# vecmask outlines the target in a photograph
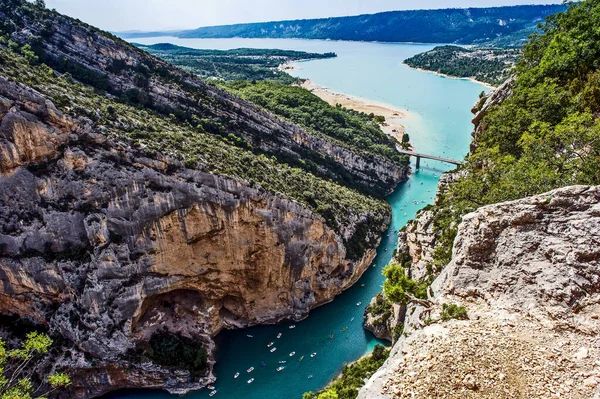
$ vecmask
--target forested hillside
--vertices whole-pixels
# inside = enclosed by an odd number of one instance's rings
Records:
[[[438,46],[431,50],[414,56],[405,60],[406,64],[412,67],[436,72],[455,77],[470,78],[496,86],[504,82],[510,75],[512,69],[520,53],[519,49],[469,49],[457,46]]]
[[[548,16],[565,9],[564,5],[540,5],[484,8],[396,11],[365,15],[307,20],[282,21],[207,27],[191,30],[168,33],[181,38],[229,38],[233,37],[254,38],[291,38],[399,42],[446,43],[474,44],[495,40],[499,43],[520,45],[535,28],[538,23]],[[160,32],[122,33],[121,36],[129,38],[166,35]],[[505,36],[509,40],[500,42]]]
[[[443,267],[449,260],[458,222],[462,216],[481,206],[525,197],[560,187],[576,184],[600,185],[600,30],[600,2],[593,0],[572,4],[567,12],[551,16],[544,25],[541,33],[531,37],[515,70],[516,78],[506,83],[491,99],[483,98],[475,111],[484,110],[477,115],[472,151],[457,181],[449,185],[442,193],[434,209],[436,231],[440,234],[436,249],[435,268]]]
[[[312,59],[319,59],[336,57],[335,53],[320,54],[289,50],[267,49],[251,49],[245,48],[229,50],[202,50],[183,47],[165,43],[150,45],[135,44],[140,48],[164,60],[185,70],[205,78],[229,81],[234,80],[263,80],[274,81],[287,84],[293,83],[298,80],[277,68],[282,64],[294,61]]]

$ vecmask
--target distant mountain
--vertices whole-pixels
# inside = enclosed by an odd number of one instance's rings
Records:
[[[517,44],[535,29],[538,23],[543,21],[548,16],[566,9],[566,5],[528,5],[504,7],[430,10],[396,11],[366,15],[320,19],[284,21],[217,26],[168,33],[181,38],[294,38],[369,41],[474,44],[495,41],[506,36],[511,38],[505,45]],[[133,33],[121,33],[120,37],[131,38],[165,35],[166,32],[137,32]]]

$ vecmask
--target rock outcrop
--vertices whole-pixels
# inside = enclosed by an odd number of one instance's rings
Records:
[[[374,297],[365,310],[363,320],[363,327],[374,334],[377,338],[388,341],[392,343],[397,340],[400,335],[403,331],[403,325],[402,320],[404,320],[406,307],[393,303],[388,300],[383,292]]]
[[[525,199],[483,207],[464,217],[454,244],[452,260],[431,285],[433,295],[428,307],[411,305],[407,311],[404,330],[409,334],[398,341],[385,365],[371,378],[360,392],[359,398],[488,398],[507,397],[592,399],[600,397],[600,349],[598,342],[600,331],[600,187],[572,186]],[[463,306],[468,310],[468,320],[452,320],[443,304]]]
[[[178,394],[212,383],[213,338],[221,330],[307,317],[310,310],[327,302],[353,284],[368,267],[376,253],[369,249],[360,261],[348,261],[342,237],[325,224],[324,219],[293,200],[252,187],[242,181],[185,168],[180,162],[159,156],[149,160],[131,148],[96,132],[85,119],[75,120],[63,114],[40,93],[0,77],[0,314],[17,316],[46,329],[60,344],[60,355],[48,367],[67,368],[74,383],[64,395],[73,398],[90,398],[114,389],[127,387],[164,388]],[[174,370],[134,356],[139,343],[148,342],[154,333],[165,328],[172,334],[179,334],[201,343],[208,353],[209,366],[201,378],[193,378],[188,371]]]

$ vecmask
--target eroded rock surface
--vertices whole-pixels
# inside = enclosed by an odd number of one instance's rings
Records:
[[[407,311],[405,330],[408,334],[395,345],[387,362],[368,382],[360,392],[359,398],[507,398],[511,397],[592,399],[600,396],[600,187],[572,186],[521,200],[483,207],[463,218],[454,246],[452,260],[432,284],[431,307],[411,305]],[[441,322],[442,304],[456,304],[467,308],[469,320]]]
[[[74,383],[64,397],[89,398],[117,388],[164,388],[179,394],[212,382],[213,336],[220,330],[306,317],[311,309],[327,302],[355,282],[371,262],[376,253],[370,249],[360,261],[348,261],[343,238],[326,225],[324,219],[296,202],[248,185],[248,183],[187,168],[179,162],[165,158],[149,159],[93,130],[85,119],[75,120],[63,115],[38,92],[0,78],[0,314],[17,316],[43,327],[60,343],[59,352],[48,367],[67,367]],[[189,372],[172,370],[134,356],[137,343],[147,342],[156,330],[165,329],[202,343],[209,355],[209,367],[202,378],[192,378]],[[356,227],[348,224],[340,230],[352,235]],[[365,215],[353,215],[357,224]]]

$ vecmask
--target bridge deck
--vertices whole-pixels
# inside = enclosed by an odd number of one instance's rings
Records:
[[[426,154],[419,153],[398,148],[398,152],[399,152],[406,155],[413,156],[418,158],[422,158],[434,160],[449,163],[456,165],[460,165],[463,163],[460,161],[448,158],[435,156]]]

